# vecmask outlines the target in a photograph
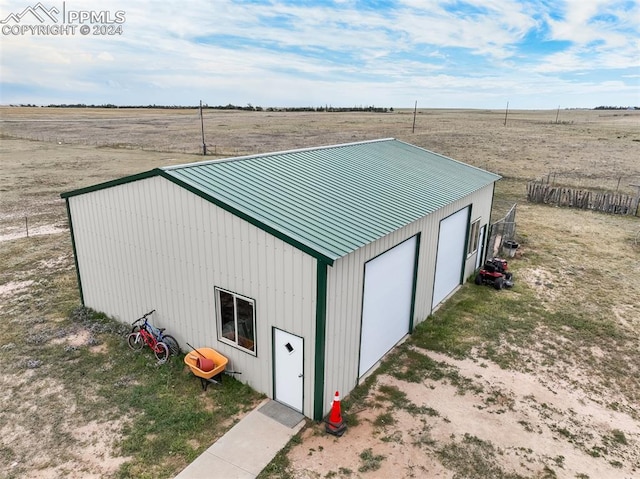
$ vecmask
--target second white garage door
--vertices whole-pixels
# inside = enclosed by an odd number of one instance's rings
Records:
[[[374,364],[402,338],[409,333],[414,284],[417,237],[416,235],[365,264],[364,290],[360,354],[359,377],[363,376]]]
[[[434,288],[432,307],[434,307],[444,300],[457,286],[461,284],[462,279],[465,251],[467,227],[469,220],[469,206],[440,221],[440,224],[436,262]]]

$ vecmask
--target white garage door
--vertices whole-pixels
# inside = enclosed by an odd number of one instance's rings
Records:
[[[414,280],[415,259],[417,240],[416,235],[365,264],[364,293],[363,305],[359,377],[363,376],[378,360],[409,332]]]
[[[444,300],[457,286],[461,284],[464,260],[469,207],[467,207],[442,220],[440,224],[436,262],[434,288],[432,307],[434,307]]]

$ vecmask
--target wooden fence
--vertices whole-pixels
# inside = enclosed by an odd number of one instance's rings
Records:
[[[543,203],[557,206],[587,209],[613,214],[632,215],[638,215],[638,209],[640,201],[640,196],[632,196],[624,194],[605,192],[599,192],[583,189],[577,189],[569,187],[557,186],[546,184],[542,182],[529,182],[527,185],[527,197],[528,201],[536,203]]]

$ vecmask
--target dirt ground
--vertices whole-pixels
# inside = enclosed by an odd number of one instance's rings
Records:
[[[386,372],[377,378],[365,400],[366,407],[350,411],[358,420],[339,439],[325,433],[322,424],[304,430],[302,441],[289,451],[291,478],[351,477],[382,478],[393,477],[476,478],[579,478],[628,479],[640,477],[640,381],[640,280],[640,246],[633,241],[634,232],[640,231],[639,221],[523,203],[518,206],[518,232],[524,243],[511,263],[518,287],[502,292],[515,299],[529,291],[543,310],[563,320],[566,311],[582,310],[595,322],[610,320],[614,327],[603,334],[597,331],[578,339],[568,321],[553,331],[541,324],[525,334],[518,334],[518,314],[498,347],[502,349],[500,365],[488,358],[486,345],[471,338],[476,347],[463,359],[405,344],[406,348],[432,359],[444,373],[428,376],[417,382],[404,380]],[[362,458],[367,449],[380,460],[376,463]],[[393,397],[393,390],[407,396],[400,401]]]
[[[511,178],[530,179],[554,174],[587,183],[595,178],[597,186],[631,192],[629,183],[640,183],[640,173],[637,160],[640,154],[640,111],[614,110],[509,111],[505,126],[505,112],[493,110],[418,110],[414,128],[413,111],[401,110],[390,113],[265,112],[204,110],[205,141],[209,155],[220,157],[261,153],[382,138],[393,137]],[[4,138],[37,140],[53,146],[80,145],[134,151],[132,158],[145,156],[140,150],[170,153],[165,158],[181,153],[196,154],[203,152],[199,110],[10,108],[0,107],[1,132]],[[94,164],[90,155],[75,166],[83,167]],[[102,167],[93,177],[103,173]]]
[[[458,360],[429,351],[429,357],[453,368],[462,376],[472,381],[479,392],[460,392],[458,387],[441,381],[427,380],[419,384],[404,382],[389,376],[379,377],[372,395],[382,386],[392,386],[404,392],[408,400],[420,407],[429,407],[429,414],[423,415],[395,409],[385,402],[358,413],[359,424],[351,428],[339,439],[325,433],[320,425],[305,430],[301,444],[293,448],[289,455],[294,477],[299,478],[331,477],[331,470],[339,477],[386,478],[390,477],[441,478],[468,477],[521,477],[534,478],[549,477],[619,479],[636,477],[640,472],[640,423],[624,413],[613,411],[598,397],[565,381],[558,381],[553,375],[537,371],[531,374],[503,369],[490,361],[473,359]],[[478,463],[486,462],[486,476],[466,475],[461,467],[449,468],[440,451],[446,448],[458,455],[457,461],[473,461],[477,471]],[[360,454],[371,447],[374,454],[382,456],[378,470],[368,470]],[[617,444],[614,431],[623,431],[626,444]],[[380,424],[379,416],[391,412],[390,424]],[[607,459],[596,453],[599,447],[607,450]]]
[[[451,373],[465,379],[463,389],[447,377],[414,383],[385,374],[378,377],[362,408],[350,412],[358,418],[341,439],[325,434],[322,424],[309,426],[287,455],[295,478],[348,477],[423,477],[446,478],[479,477],[469,472],[484,464],[484,477],[571,478],[631,478],[640,476],[640,392],[632,380],[625,390],[623,374],[640,375],[640,249],[632,244],[640,225],[638,220],[526,204],[524,184],[529,179],[544,177],[566,178],[585,186],[595,185],[632,193],[631,184],[640,184],[640,112],[575,110],[556,111],[511,111],[505,127],[503,111],[422,110],[411,133],[413,113],[405,110],[386,114],[246,112],[205,111],[205,125],[210,158],[248,154],[387,137],[394,137],[501,174],[495,208],[500,210],[518,201],[518,231],[526,245],[515,259],[517,275],[549,310],[576,306],[609,311],[628,342],[615,347],[594,341],[585,352],[578,348],[567,358],[562,350],[573,348],[572,340],[539,329],[527,345],[510,346],[527,366],[504,367],[477,353],[458,359],[432,351],[420,351]],[[29,236],[49,236],[61,244],[32,268],[73,269],[65,209],[59,193],[157,167],[202,160],[198,111],[4,108],[0,108],[0,176],[0,243],[7,245]],[[85,471],[73,477],[104,477],[114,472],[125,459],[110,454],[122,431],[122,424],[76,424],[71,411],[58,402],[69,422],[67,433],[86,437],[83,448],[61,459],[42,451],[27,477],[54,477],[69,471]],[[0,276],[0,322],[5,329],[13,303],[33,299],[35,283],[33,275],[4,270]],[[40,437],[21,433],[0,411],[0,430],[15,450],[30,450],[54,440],[55,427],[43,427]],[[1,376],[5,390],[22,391],[17,399],[0,395],[3,401],[21,401],[25,415],[38,411],[38,401],[27,388],[33,369]],[[613,356],[625,364],[609,384],[598,365]],[[390,391],[400,391],[415,409],[402,408],[390,398]],[[0,452],[0,473],[16,468],[15,460]],[[580,285],[601,282],[607,295],[593,299],[593,288]],[[540,267],[539,255],[553,259],[553,266]],[[5,341],[0,347],[10,351],[11,344]],[[61,390],[52,384],[48,394]],[[605,264],[605,273],[594,276]],[[477,466],[465,469],[465,461]]]

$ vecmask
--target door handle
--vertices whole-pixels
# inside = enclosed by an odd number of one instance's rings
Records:
[[[303,376],[303,373],[300,373],[298,376],[298,378],[303,378],[304,374]]]

